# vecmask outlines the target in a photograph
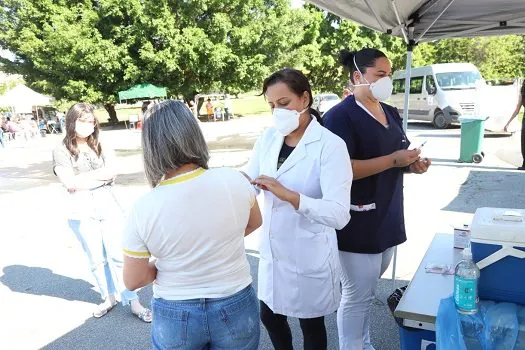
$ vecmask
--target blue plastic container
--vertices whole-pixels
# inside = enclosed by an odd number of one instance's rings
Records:
[[[494,208],[479,208],[475,213],[471,228],[471,248],[474,260],[480,269],[480,278],[478,284],[478,292],[480,298],[494,301],[509,302],[520,304],[525,304],[525,210]]]
[[[436,350],[436,334],[434,331],[426,330],[404,327],[400,327],[400,346],[401,350]]]

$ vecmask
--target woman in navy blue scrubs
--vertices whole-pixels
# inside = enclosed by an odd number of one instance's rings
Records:
[[[410,143],[402,129],[402,120],[396,108],[382,102],[388,99],[392,93],[391,64],[385,54],[376,49],[366,48],[357,52],[341,51],[341,62],[350,72],[350,78],[354,88],[354,94],[329,110],[323,118],[325,127],[345,140],[351,158],[354,177],[351,193],[351,219],[348,225],[341,230],[337,231],[340,259],[343,272],[342,277],[343,294],[338,313],[338,325],[340,349],[365,350],[373,349],[369,337],[370,310],[379,278],[387,268],[392,257],[394,247],[406,241],[403,202],[403,176],[405,172],[421,174],[426,172],[431,163],[430,159],[420,158],[420,149],[408,150]]]

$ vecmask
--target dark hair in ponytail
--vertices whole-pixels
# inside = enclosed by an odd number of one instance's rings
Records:
[[[285,68],[271,74],[271,75],[264,80],[263,84],[262,95],[264,95],[269,87],[277,83],[282,83],[286,84],[291,91],[298,96],[302,96],[306,90],[309,96],[309,101],[308,105],[310,114],[314,115],[317,121],[322,125],[322,119],[319,113],[315,110],[311,108],[313,101],[313,97],[310,84],[306,76],[300,71],[295,69],[289,68]]]
[[[365,74],[367,68],[375,66],[375,63],[378,58],[387,57],[383,52],[377,49],[373,48],[365,48],[358,51],[352,51],[352,52],[347,49],[342,50],[340,53],[340,57],[339,59],[340,63],[350,71],[350,78],[353,84],[354,82],[353,73],[357,71],[356,65],[363,74]]]

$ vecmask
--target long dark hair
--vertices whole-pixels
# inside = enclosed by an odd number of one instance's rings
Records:
[[[95,109],[92,105],[85,103],[77,103],[68,110],[65,119],[65,124],[66,134],[64,138],[63,143],[71,154],[78,160],[79,151],[76,138],[77,138],[75,127],[77,120],[83,116],[88,115],[93,115],[95,122],[94,127],[94,131],[86,140],[89,147],[100,157],[102,150],[99,140],[99,136],[100,128],[99,123],[94,113]]]
[[[319,113],[315,110],[311,108],[313,102],[313,98],[310,84],[306,76],[300,71],[296,69],[289,68],[285,68],[271,74],[271,75],[264,80],[263,85],[262,95],[264,95],[269,87],[277,83],[282,83],[286,84],[291,91],[298,96],[302,96],[306,90],[309,96],[309,101],[308,105],[310,114],[313,114],[318,122],[322,125],[322,119]]]
[[[351,82],[355,84],[353,75],[357,70],[358,67],[361,73],[365,74],[367,68],[375,66],[375,63],[378,58],[387,57],[383,52],[377,49],[373,48],[364,48],[358,51],[350,51],[347,49],[341,50],[339,59],[340,63],[350,71],[350,78]]]

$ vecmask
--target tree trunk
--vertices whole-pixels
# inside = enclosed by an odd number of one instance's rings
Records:
[[[109,118],[108,122],[111,123],[118,123],[118,120],[114,104],[105,104],[104,107],[106,110],[109,116]]]

